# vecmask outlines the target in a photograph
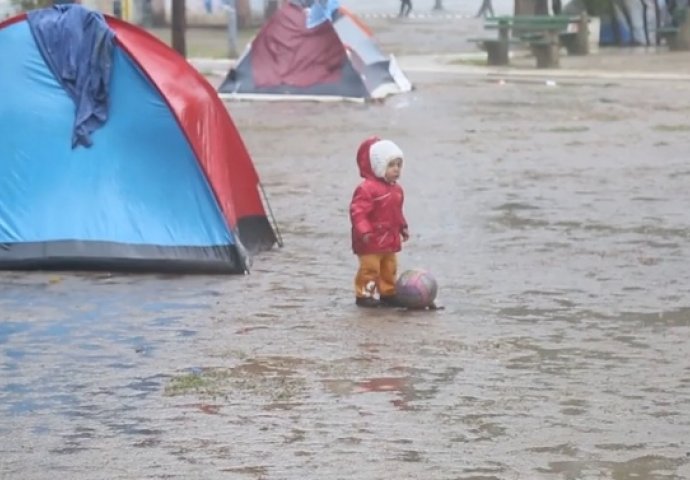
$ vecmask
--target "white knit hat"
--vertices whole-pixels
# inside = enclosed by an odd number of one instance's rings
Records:
[[[389,140],[379,140],[371,145],[369,151],[371,167],[373,172],[376,177],[383,178],[389,162],[394,159],[398,158],[403,159],[403,152],[395,143]]]

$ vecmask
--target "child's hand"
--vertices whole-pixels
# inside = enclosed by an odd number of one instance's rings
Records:
[[[403,242],[406,242],[409,238],[409,232],[407,228],[405,228],[401,230],[401,235]]]

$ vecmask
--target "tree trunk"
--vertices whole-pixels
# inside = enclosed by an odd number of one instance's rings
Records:
[[[226,0],[228,9],[228,47],[229,45],[228,54],[229,58],[236,58],[239,52],[238,45],[238,34],[237,7],[236,0]]]
[[[549,15],[549,13],[548,0],[538,0],[536,1],[535,10],[535,14],[538,15]]]
[[[248,28],[252,26],[252,18],[250,0],[237,0],[237,16],[238,28],[241,29]]]
[[[514,5],[514,15],[534,15],[536,10],[536,0],[515,0]]]
[[[279,4],[278,0],[269,0],[265,2],[264,15],[264,20],[268,20],[278,8]]]
[[[172,48],[185,58],[186,56],[186,40],[185,36],[186,24],[186,9],[185,0],[172,0],[172,17],[171,21],[172,31]]]
[[[514,15],[549,15],[548,0],[514,0]]]

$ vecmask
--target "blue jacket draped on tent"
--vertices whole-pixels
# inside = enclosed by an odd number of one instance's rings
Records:
[[[35,10],[28,13],[27,18],[36,43],[48,66],[75,104],[75,118],[72,142],[73,148],[80,144],[89,147],[92,143],[90,134],[107,121],[108,111],[108,94],[111,71],[114,42],[114,34],[101,14],[77,5],[56,5],[51,8]]]

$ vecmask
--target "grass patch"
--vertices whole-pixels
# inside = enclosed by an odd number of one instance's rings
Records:
[[[622,120],[625,118],[621,115],[614,114],[599,112],[600,113],[595,113],[589,116],[591,119],[604,122],[613,122]]]
[[[451,60],[446,63],[449,65],[456,65],[477,66],[487,66],[486,58],[477,58],[462,58]]]
[[[164,388],[164,395],[169,396],[198,395],[204,397],[219,398],[227,400],[232,398],[237,401],[248,401],[264,404],[267,408],[281,404],[293,404],[302,397],[306,384],[305,380],[293,369],[300,363],[287,357],[268,357],[257,359],[250,359],[236,366],[227,368],[207,368],[191,373],[186,373],[173,377]]]
[[[556,127],[546,130],[547,132],[554,133],[576,133],[589,131],[589,127],[583,126],[579,126],[567,127],[563,126],[561,127]]]
[[[531,108],[534,106],[534,102],[526,101],[488,101],[484,104],[494,107],[499,107],[504,110],[506,110],[515,107],[522,107]]]
[[[217,379],[213,379],[215,375],[211,375],[208,371],[197,373],[193,373],[185,374],[174,378],[165,386],[164,394],[170,396],[182,395],[194,393],[212,393],[216,389]]]
[[[675,125],[662,124],[653,126],[653,130],[657,131],[670,132],[690,132],[690,125],[686,124],[677,124]]]
[[[187,28],[185,32],[185,39],[187,55],[188,58],[198,57],[209,58],[228,58],[229,52],[229,43],[226,29],[221,27],[205,27],[203,28]],[[247,44],[253,39],[257,32],[256,28],[238,30],[237,46],[240,55]],[[168,27],[150,27],[147,31],[169,46],[171,46],[172,30]]]

